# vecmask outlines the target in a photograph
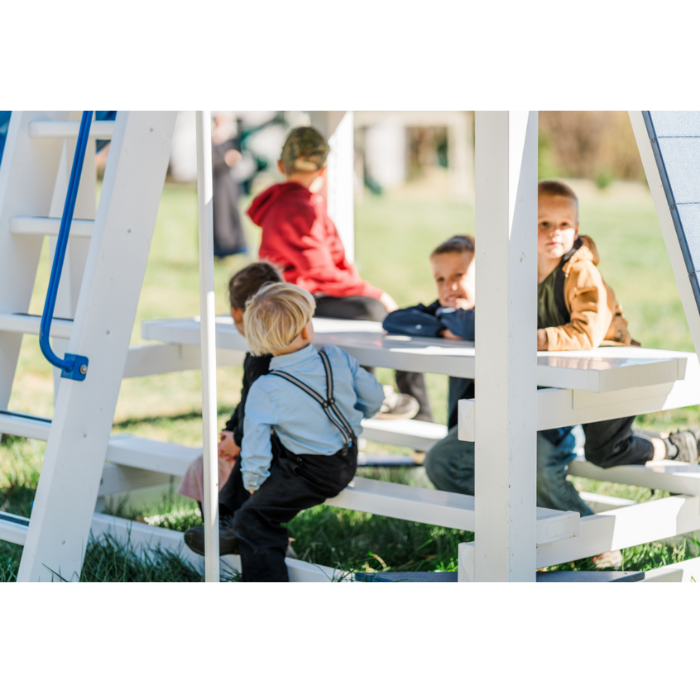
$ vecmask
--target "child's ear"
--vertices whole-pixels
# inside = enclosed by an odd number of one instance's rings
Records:
[[[279,159],[277,163],[278,167],[279,170],[282,175],[286,175],[282,159]]]

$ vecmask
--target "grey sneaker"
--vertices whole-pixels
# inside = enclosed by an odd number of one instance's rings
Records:
[[[397,393],[392,386],[386,385],[382,388],[384,389],[385,399],[379,411],[374,418],[383,419],[411,419],[419,412],[420,406],[417,400],[411,395]]]
[[[669,434],[668,440],[679,450],[677,454],[673,459],[676,461],[694,464],[698,463],[698,442],[700,439],[700,430],[690,429]]]
[[[225,516],[220,518],[219,539],[219,555],[222,556],[230,554],[239,554],[239,541],[232,528],[233,520],[232,516]],[[185,532],[184,539],[185,543],[192,551],[203,556],[205,547],[204,543],[205,537],[204,530],[204,526],[191,527]]]

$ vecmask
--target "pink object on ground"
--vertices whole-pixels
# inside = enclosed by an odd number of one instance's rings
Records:
[[[203,503],[203,454],[193,461],[189,466],[177,490],[177,493],[191,498]],[[218,458],[219,492],[221,490],[228,479],[235,462],[228,462]]]

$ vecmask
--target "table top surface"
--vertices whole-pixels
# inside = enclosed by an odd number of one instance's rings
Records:
[[[602,347],[591,351],[537,352],[537,381],[540,386],[601,392],[673,382],[684,378],[688,361],[698,363],[696,354],[634,347]],[[473,342],[387,334],[378,322],[314,318],[315,346],[338,345],[364,365],[473,378],[475,374],[475,348]],[[200,325],[198,317],[183,319],[167,319],[142,322],[142,334],[144,338],[188,345],[200,345]],[[228,315],[216,318],[216,347],[247,351],[246,339],[239,334]]]

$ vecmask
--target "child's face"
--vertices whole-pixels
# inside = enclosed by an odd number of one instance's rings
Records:
[[[578,236],[578,217],[575,203],[569,197],[546,195],[540,195],[538,199],[538,258],[549,260],[558,260],[572,249],[575,240]]]
[[[442,307],[468,309],[474,307],[475,297],[474,256],[472,253],[447,253],[430,257],[430,263],[438,294],[439,302]]]

